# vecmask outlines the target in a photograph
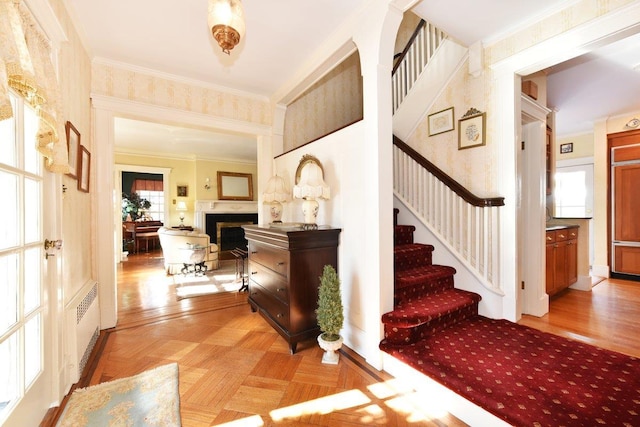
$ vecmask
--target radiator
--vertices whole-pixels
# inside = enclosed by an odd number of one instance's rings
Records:
[[[83,292],[67,307],[66,316],[68,328],[69,345],[67,354],[69,358],[69,374],[71,383],[76,383],[80,378],[87,363],[92,350],[99,336],[99,324],[100,316],[99,311],[97,282],[92,283],[94,284],[83,288]]]

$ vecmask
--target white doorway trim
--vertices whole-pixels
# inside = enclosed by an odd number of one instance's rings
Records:
[[[114,169],[115,174],[114,178],[115,194],[116,201],[122,201],[122,172],[145,173],[163,175],[164,211],[165,224],[169,216],[170,195],[169,192],[169,175],[172,168],[155,167],[121,164],[115,164]],[[116,216],[116,242],[122,242],[123,237],[122,228],[122,210],[118,209]],[[118,250],[114,256],[118,263],[122,260],[122,256],[123,250]],[[121,207],[120,202],[116,206]]]

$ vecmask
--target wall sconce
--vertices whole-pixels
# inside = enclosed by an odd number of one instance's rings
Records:
[[[180,201],[178,203],[177,201],[176,209],[179,213],[180,223],[180,227],[184,227],[184,223],[183,223],[185,216],[185,211],[187,211],[187,207],[186,202]]]
[[[264,201],[271,204],[270,208],[270,212],[272,220],[272,223],[281,223],[282,209],[282,203],[290,200],[290,193],[285,181],[282,177],[275,175],[268,180],[266,189],[263,195]]]
[[[628,128],[632,128],[634,129],[640,126],[640,119],[634,118],[627,122],[625,126]]]
[[[330,189],[323,179],[323,170],[318,160],[312,156],[304,156],[299,165],[296,174],[296,182],[293,192],[295,198],[303,199],[303,213],[305,218],[303,228],[307,230],[312,230],[318,228],[316,221],[319,205],[316,199],[323,199],[328,200],[330,197]]]
[[[211,188],[210,182],[210,178],[208,177],[205,179],[205,183],[204,187],[207,191],[208,190]]]

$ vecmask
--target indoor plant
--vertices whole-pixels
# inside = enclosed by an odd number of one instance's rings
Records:
[[[325,265],[323,269],[323,273],[320,277],[320,284],[318,292],[318,307],[316,311],[318,325],[322,333],[318,338],[319,345],[325,352],[322,359],[322,363],[337,364],[339,356],[336,352],[342,345],[343,339],[340,335],[344,320],[340,286],[340,281],[333,266],[329,265]]]
[[[149,209],[151,207],[151,203],[147,199],[141,198],[137,192],[132,192],[130,196],[125,193],[122,193],[122,219],[135,221],[141,216],[143,210]]]

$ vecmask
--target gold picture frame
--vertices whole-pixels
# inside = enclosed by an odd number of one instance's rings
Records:
[[[253,201],[253,193],[252,174],[217,171],[218,200]]]
[[[471,107],[463,117],[458,120],[458,150],[480,146],[484,146],[486,143],[486,113],[481,112]]]
[[[428,130],[429,136],[432,136],[451,131],[455,129],[454,120],[454,107],[450,107],[441,111],[428,115]]]

